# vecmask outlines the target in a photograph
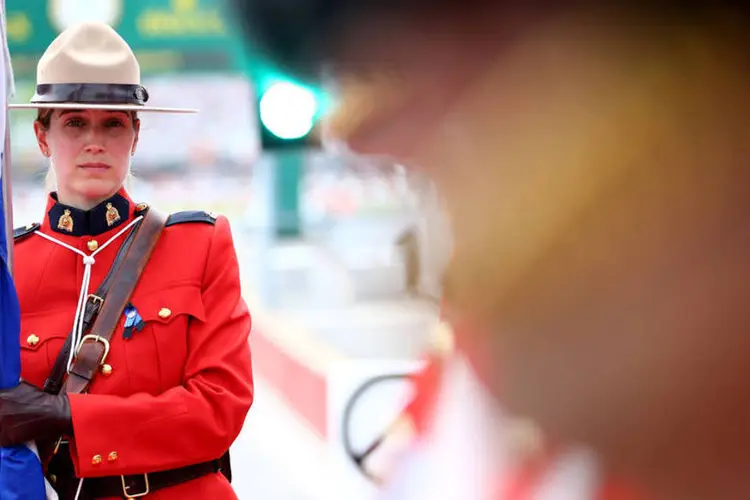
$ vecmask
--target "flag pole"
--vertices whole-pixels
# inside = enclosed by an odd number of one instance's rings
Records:
[[[4,201],[4,210],[6,239],[7,245],[7,262],[11,276],[13,275],[13,250],[14,246],[13,231],[13,219],[11,177],[10,166],[10,132],[8,111],[6,108],[5,112],[6,116],[6,120],[4,144],[4,150],[2,154],[2,173],[0,176],[2,179],[2,197]]]
[[[13,227],[12,190],[11,186],[12,182],[11,175],[10,161],[11,151],[9,110],[6,104],[4,111],[5,115],[4,138],[4,145],[2,154],[0,157],[0,176],[2,188],[2,197],[4,201],[4,225],[6,234],[8,265],[11,276],[13,275]],[[6,97],[11,94],[12,84],[12,77],[9,78],[10,63],[8,59],[7,47],[3,39],[3,45],[0,49],[2,53],[2,63],[6,71],[3,72],[6,80],[0,87],[5,92]],[[2,0],[0,4],[0,13],[2,25],[2,32],[4,36],[7,33],[6,8],[5,0]]]

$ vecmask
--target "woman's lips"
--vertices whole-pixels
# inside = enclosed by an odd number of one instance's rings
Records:
[[[88,163],[84,163],[79,165],[80,168],[91,171],[102,171],[111,168],[108,164],[99,162],[90,162]]]

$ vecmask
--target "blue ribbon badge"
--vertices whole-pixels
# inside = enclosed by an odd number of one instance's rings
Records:
[[[145,323],[136,309],[132,304],[128,304],[124,310],[125,320],[124,326],[123,339],[127,340],[132,337],[134,330],[140,332],[145,325]]]

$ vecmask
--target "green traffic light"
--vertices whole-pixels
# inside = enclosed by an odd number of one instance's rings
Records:
[[[308,134],[313,128],[318,110],[318,103],[314,92],[302,86],[289,82],[278,82],[271,85],[262,95],[259,102],[260,119],[264,127],[274,135],[282,139],[292,140],[301,138]]]

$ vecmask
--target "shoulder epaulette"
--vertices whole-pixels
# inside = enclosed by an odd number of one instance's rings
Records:
[[[214,225],[216,221],[217,215],[213,213],[202,211],[182,211],[171,214],[168,218],[165,227],[168,227],[172,225],[186,223],[206,223]]]
[[[23,227],[15,228],[13,234],[15,243],[19,241],[30,235],[40,227],[40,223],[32,223],[34,224],[29,224]]]

